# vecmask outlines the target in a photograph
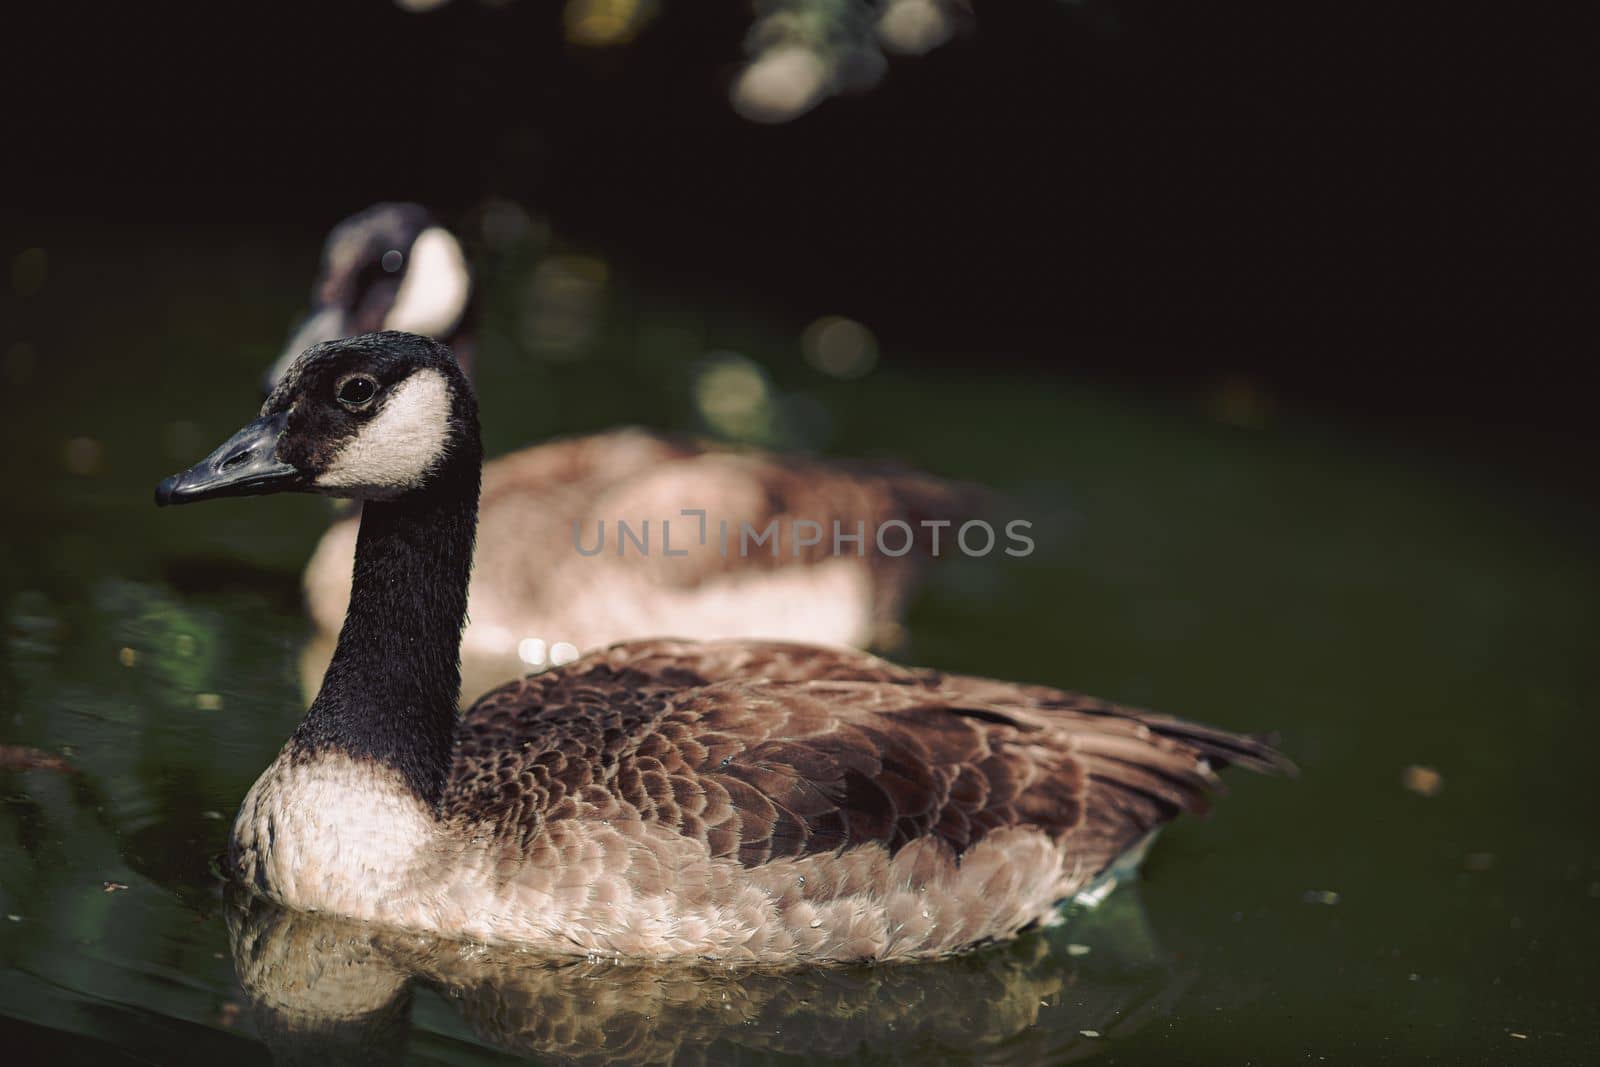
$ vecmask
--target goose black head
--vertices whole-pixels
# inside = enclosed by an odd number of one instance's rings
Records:
[[[333,229],[325,240],[321,270],[312,290],[312,309],[291,335],[283,351],[264,377],[263,392],[269,394],[302,350],[317,343],[380,330],[401,330],[453,343],[464,326],[473,285],[470,270],[458,239],[419,205],[407,203],[379,203],[344,220]]]
[[[195,466],[160,483],[155,492],[157,505],[190,503],[213,498],[298,491],[365,500],[390,500],[430,488],[458,467],[470,467],[473,485],[481,458],[476,405],[471,386],[447,347],[427,337],[388,330],[314,345],[294,359],[256,418]]]

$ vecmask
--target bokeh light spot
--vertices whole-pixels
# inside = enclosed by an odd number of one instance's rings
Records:
[[[762,123],[781,123],[797,117],[815,106],[823,97],[827,79],[827,69],[822,59],[811,49],[801,45],[785,45],[762,54],[741,73],[732,88],[731,101],[736,111],[745,118]]]
[[[523,338],[531,348],[548,358],[569,359],[581,357],[598,329],[600,313],[610,273],[605,261],[591,256],[565,254],[548,256],[539,263],[528,286],[523,319]]]
[[[953,33],[952,19],[938,0],[891,0],[877,24],[878,36],[886,48],[897,53],[917,55],[925,53],[947,41]]]
[[[709,357],[695,379],[693,393],[696,406],[706,424],[716,433],[738,440],[763,441],[771,435],[773,420],[771,391],[764,371],[748,358],[734,352],[716,352]]]
[[[871,372],[877,364],[879,351],[875,337],[866,326],[854,320],[839,316],[825,316],[809,324],[802,333],[802,349],[808,363],[821,372],[841,379],[857,379]]]
[[[588,47],[611,47],[629,43],[653,15],[655,5],[641,0],[568,0],[563,13],[565,36],[570,43]]]

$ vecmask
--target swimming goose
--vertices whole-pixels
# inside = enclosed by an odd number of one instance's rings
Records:
[[[1113,878],[1159,826],[1181,812],[1202,809],[1219,765],[1280,768],[1284,760],[1260,740],[1047,688],[903,668],[858,651],[781,642],[652,640],[624,642],[488,692],[457,719],[458,656],[477,516],[481,449],[473,390],[444,345],[411,334],[382,333],[313,346],[296,361],[254,420],[197,465],[160,483],[158,504],[301,490],[363,501],[350,607],[321,690],[281,753],[250,790],[232,829],[228,865],[243,885],[280,904],[426,933],[553,952],[651,958],[703,957],[771,964],[930,958],[1010,936],[1048,916],[1057,903]]]
[[[627,429],[533,446],[491,461],[484,469],[476,563],[469,591],[469,623],[462,643],[468,694],[616,640],[666,633],[692,638],[759,637],[885,648],[899,644],[901,616],[942,527],[946,554],[961,525],[982,512],[982,493],[891,465],[836,465],[726,450]],[[328,236],[312,311],[269,374],[269,389],[307,345],[392,327],[434,337],[458,352],[470,328],[473,276],[456,237],[417,204],[378,204],[341,222]],[[303,651],[302,672],[308,697],[322,678],[347,608],[359,518],[348,514],[325,533],[304,573],[305,599],[319,635]],[[883,552],[873,534],[891,522],[905,522],[915,536],[908,551],[899,556],[901,531],[889,528]],[[846,539],[833,551],[835,522]]]
[[[312,287],[311,307],[263,378],[264,393],[269,393],[300,353],[312,344],[383,329],[399,330],[431,336],[449,345],[461,364],[470,368],[470,335],[473,289],[471,270],[458,238],[419,204],[383,201],[342,220],[325,238],[319,274]]]

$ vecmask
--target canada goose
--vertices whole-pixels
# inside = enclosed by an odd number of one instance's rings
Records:
[[[400,330],[429,336],[450,345],[459,362],[470,370],[470,335],[473,283],[470,267],[457,237],[419,204],[399,202],[377,203],[339,222],[325,239],[320,270],[311,291],[311,307],[263,378],[263,392],[268,394],[302,351],[313,344],[383,329]]]
[[[228,864],[241,882],[278,903],[417,931],[554,952],[633,957],[707,957],[773,964],[933,957],[1012,935],[1047,916],[1058,902],[1102,883],[1170,817],[1201,808],[1223,763],[1268,770],[1286,765],[1263,741],[1046,688],[902,668],[858,651],[776,642],[651,640],[622,643],[486,693],[458,721],[459,649],[473,549],[481,453],[475,397],[447,348],[429,339],[390,331],[315,346],[300,356],[254,420],[197,465],[157,486],[158,505],[296,490],[363,500],[350,610],[319,693],[284,749],[249,792],[232,829]]]
[[[463,674],[468,694],[614,641],[669,632],[689,638],[758,637],[884,648],[899,644],[903,609],[944,525],[948,547],[960,526],[983,511],[980,492],[888,465],[837,465],[725,450],[628,429],[531,446],[491,461],[484,469],[476,562],[469,590],[469,623],[463,638]],[[269,374],[268,389],[308,345],[389,327],[430,336],[457,351],[468,331],[474,281],[458,239],[415,204],[378,204],[341,222],[328,236],[312,311]],[[302,654],[302,672],[307,697],[316,691],[347,610],[359,517],[347,513],[324,534],[304,574],[305,600],[318,633]],[[907,522],[916,538],[903,556],[892,537],[886,553],[872,535],[890,521]],[[823,533],[814,546],[793,545],[817,532]],[[832,551],[835,522],[846,538]],[[779,534],[759,539],[776,522]]]

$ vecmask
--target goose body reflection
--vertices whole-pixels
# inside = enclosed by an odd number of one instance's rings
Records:
[[[802,1055],[810,1059],[918,1063],[954,1051],[989,1062],[1064,1062],[1093,1054],[1162,1015],[1190,981],[1155,942],[1136,892],[1124,892],[1095,913],[1006,945],[928,966],[829,968],[797,972],[687,964],[633,964],[588,959],[558,960],[392,932],[364,924],[293,912],[237,891],[231,893],[226,915],[234,965],[260,1031],[281,1063],[392,1063],[402,1058],[410,1035],[413,997],[422,988],[449,1002],[470,1036],[512,1053],[572,1063],[661,1063],[722,1061],[734,1055]]]
[[[467,694],[615,641],[668,633],[688,638],[750,637],[875,647],[898,644],[904,606],[936,542],[926,519],[954,529],[984,510],[980,492],[889,464],[829,464],[726,449],[626,429],[535,445],[488,462],[483,473],[477,551],[462,651]],[[306,346],[382,328],[433,336],[459,353],[470,342],[474,279],[457,238],[418,204],[378,204],[341,222],[328,236],[311,311],[268,376],[269,391]],[[325,534],[304,574],[306,603],[319,634],[305,650],[302,667],[307,694],[315,692],[347,610],[359,519],[347,515]],[[883,552],[873,534],[890,519],[910,524],[909,551],[901,551],[898,531]],[[849,539],[833,552],[834,523]],[[638,540],[625,543],[621,523]]]
[[[228,863],[241,883],[282,904],[429,934],[564,953],[651,958],[705,957],[767,965],[930,958],[1010,937],[1048,917],[1059,901],[1105,885],[1167,819],[1203,807],[1220,764],[1281,768],[1284,760],[1260,740],[1051,689],[898,667],[858,651],[780,642],[654,640],[622,643],[487,693],[458,720],[459,652],[478,501],[481,450],[473,392],[447,349],[418,335],[383,333],[315,346],[299,358],[254,420],[204,461],[157,488],[160,504],[300,489],[363,500],[350,610],[323,685],[301,725],[246,798],[233,828]]]

